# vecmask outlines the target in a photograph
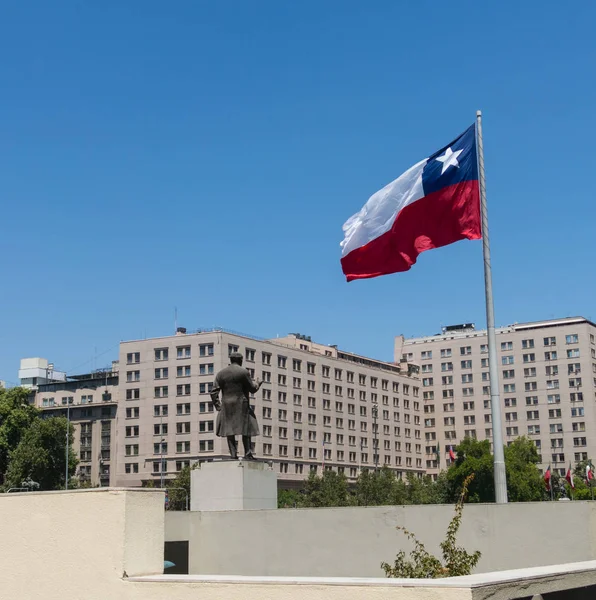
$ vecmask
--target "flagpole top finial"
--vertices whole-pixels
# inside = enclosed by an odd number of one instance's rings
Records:
[[[482,115],[482,111],[481,110],[477,110],[476,112],[476,116],[479,117],[483,116]]]

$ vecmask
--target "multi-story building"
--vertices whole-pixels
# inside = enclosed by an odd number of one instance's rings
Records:
[[[422,409],[417,368],[406,363],[395,364],[370,359],[312,342],[310,338],[297,334],[274,340],[262,340],[221,330],[187,333],[183,327],[174,336],[122,342],[120,346],[120,406],[117,419],[116,450],[116,485],[135,486],[148,482],[170,480],[185,466],[200,460],[210,460],[228,457],[227,440],[215,436],[216,416],[209,396],[216,373],[229,364],[228,355],[234,351],[241,352],[251,377],[263,379],[263,386],[251,400],[258,418],[261,435],[253,439],[258,459],[271,461],[286,482],[303,480],[311,470],[336,469],[353,478],[357,477],[359,469],[387,465],[400,476],[407,472],[423,473]]]
[[[541,456],[541,468],[545,469],[549,464],[563,475],[569,464],[596,457],[596,343],[596,325],[585,318],[578,317],[519,324],[496,329],[501,408],[505,443],[510,443],[519,436],[526,435],[534,441]],[[420,365],[424,428],[424,468],[432,475],[449,462],[449,448],[467,436],[482,439],[492,439],[487,332],[476,330],[472,324],[444,327],[441,334],[406,340],[400,335],[395,339],[395,356]]]
[[[36,406],[47,416],[66,416],[74,427],[74,450],[79,458],[77,472],[72,474],[82,482],[86,482],[93,486],[107,486],[114,485],[114,451],[116,414],[118,395],[118,376],[117,363],[113,363],[112,369],[100,370],[93,373],[68,377],[66,381],[43,384],[39,384],[34,397]]]

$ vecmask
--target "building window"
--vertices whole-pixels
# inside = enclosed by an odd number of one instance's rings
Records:
[[[157,386],[155,387],[154,388],[154,397],[159,398],[163,398],[168,397],[168,386]]]
[[[167,435],[168,431],[168,424],[166,423],[157,423],[159,424],[154,424],[154,435]]]
[[[158,361],[168,360],[168,349],[166,348],[158,348],[160,349],[155,349],[155,360]]]
[[[214,352],[214,345],[212,344],[201,344],[199,347],[199,353],[201,357],[212,356],[213,356]]]
[[[128,426],[125,431],[126,435],[126,437],[138,437],[139,435],[139,426]]]
[[[127,382],[140,381],[140,371],[136,370],[137,371],[127,371]]]
[[[573,344],[578,343],[578,334],[572,334],[566,336],[566,344]]]
[[[168,416],[168,405],[155,405],[154,408],[154,416]]]
[[[126,445],[125,448],[125,452],[126,456],[138,456],[139,452],[139,446],[138,444],[134,444],[132,445]]]
[[[140,362],[140,352],[135,352],[131,353],[127,353],[127,364],[136,364]]]
[[[189,422],[180,422],[176,423],[176,433],[179,434],[187,434],[191,432],[191,423]]]
[[[179,359],[186,358],[190,358],[191,356],[191,347],[189,346],[179,346],[181,347],[177,347],[177,358]]]
[[[200,440],[199,443],[199,451],[202,452],[212,452],[214,447],[214,443],[213,440]]]
[[[184,403],[182,404],[177,404],[177,415],[187,415],[191,413],[191,404],[189,403]]]
[[[189,365],[185,366],[178,366],[177,369],[177,377],[190,377],[191,375],[191,367],[192,366]]]
[[[155,373],[154,375],[155,379],[163,379],[168,378],[168,369],[167,367],[165,368],[157,368],[155,369]]]
[[[210,433],[214,431],[214,421],[210,420],[211,421],[203,421],[199,423],[199,433]]]
[[[177,396],[191,395],[191,384],[179,384],[181,385],[177,385]]]

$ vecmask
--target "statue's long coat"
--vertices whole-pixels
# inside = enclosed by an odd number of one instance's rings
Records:
[[[216,377],[211,395],[217,408],[219,394],[221,391],[221,409],[218,413],[216,424],[216,435],[222,437],[235,435],[252,436],[260,435],[257,420],[250,406],[249,398],[251,393],[255,393],[258,389],[247,370],[239,365],[232,364],[219,372]]]

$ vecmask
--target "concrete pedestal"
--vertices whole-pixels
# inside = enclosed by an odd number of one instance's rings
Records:
[[[241,461],[203,462],[200,467],[191,471],[191,511],[219,511],[273,509],[277,508],[277,475],[269,464],[255,461]]]

